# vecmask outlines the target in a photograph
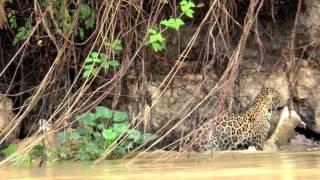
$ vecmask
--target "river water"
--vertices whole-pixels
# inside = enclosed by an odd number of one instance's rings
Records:
[[[40,168],[36,167],[4,167],[0,168],[0,179],[87,179],[153,179],[212,179],[279,179],[283,179],[287,180],[296,179],[320,179],[320,151],[316,148],[294,148],[288,147],[287,149],[275,152],[256,152],[248,151],[226,152],[217,152],[210,154],[185,154],[170,152],[163,152],[146,153],[138,158],[131,160],[125,160],[105,161],[96,165],[93,165],[87,162],[61,162],[49,163]]]

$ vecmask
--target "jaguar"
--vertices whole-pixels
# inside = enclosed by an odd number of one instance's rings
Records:
[[[187,136],[184,143],[187,149],[201,152],[211,150],[235,150],[246,149],[250,147],[254,147],[258,150],[262,150],[270,128],[270,123],[272,111],[280,104],[281,96],[279,92],[271,88],[262,88],[249,108],[243,112],[226,115],[218,118],[214,118],[208,121]]]

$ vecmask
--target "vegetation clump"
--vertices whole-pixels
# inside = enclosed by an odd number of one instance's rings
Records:
[[[146,143],[154,139],[156,136],[150,133],[145,133],[131,127],[129,122],[127,113],[120,111],[110,109],[104,106],[97,106],[93,112],[86,112],[76,117],[76,120],[79,122],[79,126],[75,129],[63,131],[56,134],[55,133],[59,146],[52,148],[42,144],[36,145],[31,152],[21,157],[12,159],[13,162],[26,165],[31,164],[33,160],[39,157],[45,156],[50,160],[86,160],[84,161],[95,160],[102,156],[107,151],[111,151],[106,158],[109,159],[117,159],[126,155],[137,147]],[[17,144],[11,144],[1,151],[7,157],[13,154],[17,149]]]

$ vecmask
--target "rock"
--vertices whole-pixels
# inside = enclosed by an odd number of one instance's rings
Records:
[[[151,122],[153,129],[158,129],[160,128],[171,119],[178,120],[178,121],[191,111],[208,93],[215,84],[214,79],[208,79],[204,82],[203,87],[201,87],[202,79],[202,75],[192,75],[176,76],[172,83],[168,88],[162,95],[151,111]],[[209,118],[210,116],[211,109],[213,105],[212,99],[208,98],[210,99],[204,103],[197,109],[191,115],[185,122],[180,125],[175,129],[179,132],[190,132],[193,126],[197,125],[197,119],[204,118]],[[148,89],[150,94],[159,95],[160,92],[158,88],[160,84],[160,81],[159,84],[154,83],[152,84],[148,84]]]
[[[313,40],[318,39],[318,38],[320,34],[320,1],[318,0],[306,0],[302,2],[304,2],[304,6],[305,8],[300,17],[299,22],[304,26],[306,31],[303,33],[307,33],[308,34],[310,39]]]
[[[13,108],[13,104],[12,100],[4,96],[0,96],[0,134],[2,134],[1,139],[4,138],[10,129],[6,127],[13,127],[13,124],[10,124],[15,116],[12,110]],[[7,145],[15,139],[16,139],[17,136],[19,132],[18,129],[20,128],[18,127],[10,133],[6,138],[4,142],[0,145],[0,147],[6,146]]]
[[[181,135],[189,133],[192,129],[201,124],[202,119],[211,118],[210,113],[215,102],[214,97],[210,97],[203,103],[192,113],[186,119],[182,120],[202,100],[209,93],[216,83],[217,77],[211,72],[205,79],[202,74],[192,74],[176,75],[162,95],[161,92],[167,84],[166,82],[161,88],[160,86],[165,76],[161,76],[157,79],[153,78],[152,81],[145,82],[145,90],[152,96],[151,100],[154,105],[151,109],[149,113],[145,113],[146,108],[147,110],[149,105],[145,105],[143,109],[142,107],[136,103],[142,103],[144,102],[135,100],[135,106],[129,106],[134,103],[128,103],[130,112],[134,112],[134,117],[140,112],[139,120],[143,119],[144,123],[148,122],[146,131],[152,132],[156,132],[161,129],[162,129],[161,133],[165,133],[178,123],[182,122],[174,128],[173,133],[169,135],[167,141],[176,140],[181,137]],[[138,86],[134,83],[130,83],[128,89],[130,89],[130,96],[135,97],[138,92]],[[149,120],[145,120],[145,114],[150,118]],[[134,110],[138,108],[138,111]]]
[[[318,133],[320,133],[320,115],[319,111],[320,101],[320,67],[308,61],[300,61],[299,63],[298,70],[295,77],[296,84],[295,89],[296,94],[294,95],[296,100],[298,103],[299,109],[298,113],[302,116],[302,118],[306,123],[308,127]]]
[[[7,23],[7,17],[5,12],[4,3],[0,3],[0,30],[4,29],[5,27],[6,29]]]
[[[287,78],[285,73],[281,70],[276,71],[272,72],[261,72],[257,71],[258,65],[256,64],[249,67],[251,69],[244,70],[239,74],[240,97],[241,107],[245,107],[249,106],[254,99],[256,95],[260,92],[261,88],[264,87],[272,88],[276,90],[281,93],[282,97],[280,104],[282,105],[286,104],[289,97],[289,86]]]

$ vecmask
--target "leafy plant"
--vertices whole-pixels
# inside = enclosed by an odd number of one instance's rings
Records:
[[[95,13],[94,11],[89,5],[85,4],[81,4],[80,7],[80,20],[84,21],[85,27],[86,29],[93,28],[95,21]]]
[[[27,25],[20,27],[17,29],[18,32],[15,37],[13,41],[13,45],[17,45],[16,44],[27,39],[31,31],[30,29],[32,29]]]
[[[152,47],[155,52],[158,52],[164,49],[165,49],[165,43],[166,39],[162,36],[161,32],[158,32],[157,29],[152,28],[147,31],[150,33],[149,40],[144,44],[147,45],[151,44]]]
[[[45,155],[45,147],[42,145],[38,145],[34,146],[32,154],[35,156],[39,157]]]
[[[178,18],[171,18],[167,20],[161,20],[160,23],[161,24],[169,28],[170,28],[174,29],[178,31],[180,27],[180,26],[184,25],[184,23],[182,19]]]
[[[48,0],[40,0],[40,5],[44,7],[47,7],[49,5]]]
[[[33,163],[33,159],[32,155],[28,154],[24,154],[22,155],[21,155],[17,157],[12,160],[12,163],[17,166],[31,166]]]
[[[8,145],[5,149],[4,148],[1,152],[7,157],[11,155],[15,152],[16,152],[17,146],[16,148],[16,144],[12,144]]]
[[[16,18],[16,14],[14,10],[11,10],[8,14],[9,21],[10,25],[11,28],[16,29],[18,27],[17,24]]]
[[[157,28],[153,27],[153,28],[148,29],[149,38],[145,45],[151,45],[154,52],[159,52],[165,49],[165,43],[166,39],[162,36],[161,32],[158,31]],[[180,3],[180,8],[183,16],[184,15],[185,15],[190,18],[193,18],[195,3],[191,0],[181,0]],[[162,25],[168,28],[174,29],[178,31],[182,25],[183,26],[185,24],[183,20],[179,17],[178,18],[174,18],[164,19],[160,21],[160,25]],[[160,0],[160,2],[167,4],[169,2],[165,0]]]
[[[111,42],[106,42],[105,44],[106,48],[112,48],[110,49],[116,53],[118,53],[122,52],[123,48],[121,44],[121,41],[118,39],[114,40],[116,41],[109,43]]]
[[[102,67],[105,71],[109,70],[110,67],[113,67],[114,69],[120,65],[118,60],[114,59],[111,59],[107,58],[106,54],[102,53],[99,54],[98,52],[92,52],[88,58],[86,58],[84,67],[84,71],[82,77],[85,78],[92,76],[97,76],[99,72],[101,69]]]
[[[112,154],[109,158],[119,158],[125,155],[131,150],[137,146],[151,140],[155,138],[155,136],[149,133],[141,133],[140,131],[130,128],[129,126],[127,113],[119,111],[112,110],[106,107],[102,106],[97,106],[94,112],[87,112],[75,118],[80,122],[79,127],[71,132],[61,132],[58,136],[61,138],[58,138],[63,147],[71,147],[58,150],[64,157],[60,156],[61,159],[66,159],[74,157],[74,158],[82,160],[92,160],[96,159],[101,156],[103,152],[110,148],[110,145],[119,139],[123,142],[118,146],[117,146]]]
[[[193,18],[194,10],[192,9],[196,7],[194,2],[191,0],[183,0],[180,2],[180,6],[182,13],[186,15],[187,17],[192,18]]]
[[[80,27],[78,27],[78,30],[80,38],[83,39],[85,35],[85,33],[84,29],[86,29],[86,30],[94,27],[95,19],[96,19],[94,10],[88,5],[86,4],[81,4],[80,7],[80,12],[79,16],[80,22],[82,22],[84,24],[84,28]]]
[[[43,145],[36,145],[33,149],[31,153],[29,153],[17,156],[12,159],[11,159],[10,163],[11,161],[14,165],[23,166],[28,166],[32,165],[34,158],[37,157],[43,156],[46,152],[45,153],[45,149]],[[9,157],[10,156],[15,152],[17,151],[17,145],[15,144],[11,144],[9,145],[1,151],[4,155],[5,157]]]

